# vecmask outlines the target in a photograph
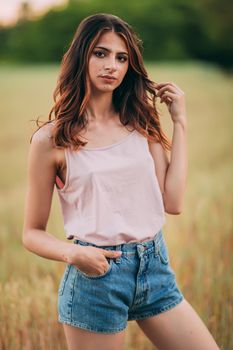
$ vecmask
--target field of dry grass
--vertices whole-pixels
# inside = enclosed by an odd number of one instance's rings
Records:
[[[178,283],[185,297],[197,311],[208,327],[222,350],[233,349],[232,327],[233,321],[233,303],[232,284],[233,262],[232,252],[233,246],[232,221],[233,204],[232,189],[232,99],[232,77],[227,76],[213,66],[203,65],[197,63],[179,64],[147,64],[148,70],[155,81],[159,82],[171,80],[178,84],[186,93],[188,118],[188,138],[189,172],[183,212],[178,216],[167,215],[167,222],[163,229],[169,250],[171,263],[176,273]],[[44,259],[25,250],[21,242],[26,184],[26,167],[30,136],[36,125],[29,121],[41,114],[45,120],[52,105],[52,93],[55,86],[58,70],[58,66],[43,66],[9,67],[0,67],[0,100],[0,154],[1,158],[0,219],[0,252],[1,256],[0,275],[0,349],[5,350],[67,350],[62,326],[57,321],[57,292],[59,281],[64,269],[64,263]],[[125,350],[150,350],[154,349],[135,322],[129,322],[126,334]],[[55,190],[52,208],[47,230],[65,241],[62,219],[57,195]],[[158,106],[163,114],[161,122],[168,135],[172,137],[172,123],[164,106]]]

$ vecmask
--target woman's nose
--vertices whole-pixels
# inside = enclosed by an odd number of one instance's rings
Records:
[[[116,60],[114,59],[110,59],[109,61],[105,63],[105,68],[107,69],[116,70],[117,66]]]

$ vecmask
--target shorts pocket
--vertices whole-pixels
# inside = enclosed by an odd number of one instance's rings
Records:
[[[60,283],[58,291],[58,294],[61,296],[63,294],[66,282],[70,271],[71,265],[72,264],[67,264],[62,277]]]
[[[91,275],[87,274],[82,271],[76,266],[77,271],[78,273],[86,278],[91,279],[97,279],[102,278],[108,275],[112,269],[113,262],[113,258],[105,258],[108,260],[109,266],[107,270],[107,271],[102,274],[98,275]]]
[[[169,262],[169,254],[167,246],[165,241],[163,239],[160,245],[158,253],[160,258],[160,261],[164,264],[168,264]]]

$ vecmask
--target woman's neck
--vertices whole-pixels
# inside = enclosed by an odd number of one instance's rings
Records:
[[[103,94],[104,93],[92,96],[88,102],[86,109],[86,115],[88,119],[88,121],[98,123],[104,123],[108,121],[108,120],[116,117],[116,112],[112,102],[112,94],[107,94],[109,93]]]

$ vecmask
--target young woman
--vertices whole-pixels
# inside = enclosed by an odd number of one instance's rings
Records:
[[[187,173],[187,155],[186,144],[187,124],[184,92],[173,82],[155,83],[149,79],[143,63],[141,41],[130,25],[114,15],[100,13],[85,18],[80,24],[72,42],[62,61],[60,74],[54,96],[55,104],[50,113],[48,121],[35,132],[31,140],[28,165],[28,189],[26,199],[23,235],[23,244],[29,250],[42,257],[64,262],[66,267],[58,289],[58,305],[59,321],[63,324],[69,350],[97,349],[108,350],[122,349],[127,321],[136,320],[145,334],[159,349],[186,350],[219,349],[207,328],[181,292],[176,282],[176,276],[170,264],[168,251],[162,229],[165,222],[165,213],[176,215],[181,213]],[[59,196],[67,239],[75,239],[65,243],[46,231],[55,183]],[[163,133],[155,103],[156,97],[167,105],[174,128],[172,142]],[[171,152],[170,162],[166,150]]]

